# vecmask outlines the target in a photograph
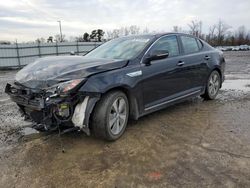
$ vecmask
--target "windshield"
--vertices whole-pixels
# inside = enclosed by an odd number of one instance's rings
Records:
[[[110,41],[105,43],[87,54],[86,53],[86,57],[102,58],[117,59],[130,59],[134,57],[140,53],[146,46],[153,37],[154,36],[132,36],[128,37],[124,37],[116,39]]]

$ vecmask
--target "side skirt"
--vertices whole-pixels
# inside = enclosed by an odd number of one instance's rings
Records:
[[[141,116],[139,117],[142,117],[143,116],[154,112],[165,108],[172,105],[182,102],[190,98],[193,98],[201,95],[202,94],[202,90],[200,89],[189,93],[182,96],[177,97],[173,99],[167,100],[161,103],[145,108],[143,113],[139,115]]]

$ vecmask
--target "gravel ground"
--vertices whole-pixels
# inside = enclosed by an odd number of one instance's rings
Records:
[[[130,122],[124,136],[116,142],[104,142],[77,132],[70,133],[62,136],[60,140],[56,134],[48,135],[35,132],[31,129],[26,128],[29,124],[23,121],[18,112],[17,106],[9,100],[3,91],[6,83],[12,81],[16,71],[0,71],[0,168],[0,187],[125,187],[250,187],[250,81],[250,51],[248,52],[225,52],[227,64],[226,71],[226,80],[216,100],[212,101],[204,101],[198,97],[144,117],[135,122]],[[61,142],[66,151],[66,153],[61,153]]]

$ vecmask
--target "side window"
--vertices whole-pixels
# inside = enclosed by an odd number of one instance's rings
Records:
[[[179,50],[178,46],[177,37],[175,36],[167,36],[165,37],[164,37],[158,40],[151,49],[150,51],[153,52],[151,51],[160,50],[167,50],[169,53],[169,57],[175,56],[179,55]]]
[[[199,50],[198,44],[195,38],[190,37],[186,36],[181,36],[182,43],[183,45],[184,51],[187,55],[187,53],[191,53],[198,52]]]

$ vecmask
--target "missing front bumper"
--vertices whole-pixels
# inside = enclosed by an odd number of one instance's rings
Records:
[[[27,91],[23,88],[17,87],[7,84],[5,91],[10,97],[12,101],[16,102],[24,116],[26,120],[33,120],[35,127],[43,127],[45,131],[54,130],[59,126],[68,127],[74,127],[84,132],[88,135],[90,135],[89,123],[89,119],[92,111],[96,103],[99,99],[98,95],[85,95],[77,93],[73,95],[65,97],[56,97],[50,98],[49,96],[43,95],[39,97],[31,91]],[[19,91],[24,90],[26,91]]]

